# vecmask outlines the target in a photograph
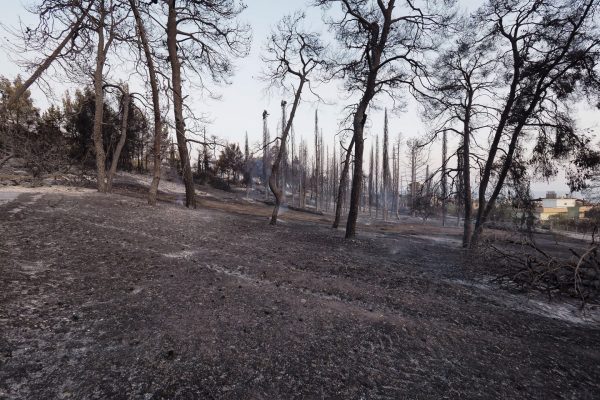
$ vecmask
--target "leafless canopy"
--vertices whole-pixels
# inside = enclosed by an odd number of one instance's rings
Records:
[[[346,233],[347,239],[355,236],[363,177],[362,168],[364,148],[364,129],[367,118],[367,112],[374,98],[381,93],[386,93],[396,102],[399,97],[398,89],[412,85],[415,79],[425,73],[424,54],[436,48],[441,32],[448,27],[453,15],[451,9],[452,1],[425,1],[420,4],[409,0],[398,2],[392,0],[316,0],[315,4],[327,9],[334,5],[339,5],[342,12],[329,20],[329,24],[340,46],[339,53],[335,57],[333,76],[342,78],[348,91],[361,96],[355,107],[351,107],[353,112],[352,123],[353,136],[355,144],[355,160],[349,212]]]
[[[340,47],[335,59],[334,76],[344,79],[346,90],[361,93],[367,87],[369,75],[375,73],[377,77],[374,83],[374,94],[385,92],[394,100],[398,100],[398,94],[393,91],[412,83],[415,78],[426,73],[424,58],[425,52],[436,49],[442,37],[440,33],[449,28],[453,16],[452,7],[455,1],[427,1],[420,5],[418,1],[348,0],[317,0],[316,4],[328,8],[335,4],[339,4],[343,10],[342,18],[329,18],[328,23],[334,32]]]
[[[298,107],[301,101],[304,87],[308,86],[313,94],[317,95],[311,87],[311,82],[322,80],[325,63],[323,59],[324,48],[317,33],[307,31],[302,25],[305,14],[298,12],[293,15],[284,17],[271,34],[262,57],[265,67],[262,79],[268,82],[270,87],[280,87],[286,94],[292,93],[294,97],[289,117],[286,121],[286,100],[282,101],[282,132],[279,150],[272,167],[272,171],[269,181],[269,185],[275,197],[275,205],[270,224],[276,224],[279,206],[282,198],[283,192],[278,182],[282,160],[285,162],[287,141]]]
[[[261,59],[265,65],[261,78],[269,84],[269,88],[280,88],[286,93],[294,94],[300,81],[304,81],[315,96],[320,97],[313,88],[324,80],[324,69],[327,65],[325,61],[325,49],[318,33],[306,30],[302,25],[306,15],[300,11],[283,18],[271,33],[267,42]]]
[[[251,31],[249,26],[240,22],[237,18],[245,8],[244,4],[235,0],[210,1],[204,0],[162,0],[161,5],[165,16],[168,12],[168,3],[173,2],[176,15],[178,55],[185,73],[191,73],[202,82],[198,85],[206,89],[204,78],[208,77],[215,83],[228,83],[228,79],[234,71],[232,58],[244,57],[249,53],[251,41]],[[155,13],[150,10],[153,21],[162,28],[163,32],[167,32],[167,27],[163,20]],[[165,54],[164,59],[168,58]]]

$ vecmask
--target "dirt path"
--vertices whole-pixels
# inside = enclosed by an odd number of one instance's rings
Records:
[[[268,227],[266,217],[252,209],[220,211],[214,206],[193,211],[162,203],[157,211],[145,205],[143,200],[90,193],[23,193],[17,200],[0,206],[0,398],[19,399],[81,398],[200,399],[454,399],[458,398],[547,399],[596,399],[600,390],[600,325],[590,322],[573,323],[536,314],[505,302],[506,296],[469,280],[460,267],[460,254],[451,244],[429,236],[414,237],[399,233],[379,234],[375,230],[352,242],[343,241],[343,234],[314,221],[304,222],[291,213],[275,228]]]
[[[18,197],[19,193],[17,192],[9,191],[11,192],[5,191],[0,191],[0,206],[5,204],[14,200]]]

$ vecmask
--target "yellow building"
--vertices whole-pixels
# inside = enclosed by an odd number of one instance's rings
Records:
[[[548,221],[552,217],[556,217],[560,218],[562,217],[567,218],[568,214],[568,208],[564,207],[565,208],[547,207],[539,207],[536,211],[536,217],[541,221]]]
[[[592,207],[583,205],[583,201],[577,199],[564,197],[565,198],[548,197],[541,200],[541,206],[537,208],[535,214],[539,221],[547,221],[551,218],[574,220],[576,221],[585,218],[585,212],[590,210]]]

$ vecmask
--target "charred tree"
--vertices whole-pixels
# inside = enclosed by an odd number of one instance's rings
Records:
[[[143,50],[145,58],[152,97],[152,105],[154,120],[153,161],[153,169],[152,180],[148,195],[148,204],[153,206],[156,205],[158,189],[160,181],[162,158],[162,150],[163,128],[160,104],[159,88],[155,63],[146,27],[142,19],[137,0],[128,0],[135,19],[139,41]]]
[[[385,109],[383,142],[382,157],[382,212],[384,221],[386,221],[388,217],[388,195],[390,187],[390,177],[389,154],[389,143],[388,118],[387,109]]]
[[[600,159],[597,152],[589,146],[590,140],[576,130],[568,110],[568,105],[584,97],[599,99],[598,86],[590,83],[597,82],[597,70],[590,66],[600,63],[600,6],[598,0],[543,0],[532,2],[523,0],[511,2],[492,1],[481,9],[478,15],[483,26],[482,32],[490,34],[485,37],[507,54],[510,60],[506,68],[500,71],[510,86],[505,88],[496,125],[491,134],[492,139],[481,176],[478,198],[479,204],[475,226],[470,245],[475,246],[478,242],[484,226],[503,188],[514,161],[518,157],[519,141],[533,129],[537,133],[534,163],[551,163],[553,159],[566,159],[570,156],[576,168],[569,182],[572,190],[577,190]]]
[[[352,137],[347,149],[341,174],[340,183],[338,189],[336,204],[335,216],[334,221],[332,227],[337,230],[340,222],[342,210],[344,202],[344,198],[346,194],[346,188],[348,184],[348,180],[350,164],[353,149],[354,145],[354,137]]]
[[[372,216],[372,207],[374,200],[374,154],[373,145],[371,145],[371,150],[369,162],[369,166],[368,187],[368,199],[369,215]]]
[[[220,82],[227,81],[233,70],[231,63],[231,57],[245,57],[249,51],[250,38],[248,26],[239,24],[236,20],[245,7],[232,0],[224,0],[217,2],[210,2],[198,0],[165,0],[167,4],[166,42],[168,53],[167,61],[171,70],[171,86],[177,145],[186,192],[186,207],[196,207],[195,191],[186,135],[186,125],[184,113],[185,106],[184,102],[182,73],[195,74],[201,78],[208,74],[213,81]]]
[[[424,50],[432,48],[434,31],[446,24],[446,18],[438,13],[430,11],[430,2],[398,2],[394,0],[373,2],[361,0],[316,0],[315,3],[326,8],[332,5],[339,5],[342,9],[330,23],[344,50],[336,59],[339,65],[335,68],[344,79],[348,90],[359,94],[360,99],[353,109],[352,128],[355,141],[354,154],[354,168],[350,198],[350,205],[346,230],[346,239],[356,236],[356,224],[360,205],[363,175],[364,130],[369,106],[377,94],[384,92],[389,93],[410,81],[411,77],[424,71],[421,58]]]
[[[124,84],[120,89],[122,93],[121,104],[121,122],[120,137],[112,157],[110,169],[109,168],[107,179],[107,192],[112,193],[113,181],[117,168],[121,153],[126,141],[128,125],[129,112],[131,97],[128,85]]]
[[[270,140],[268,126],[268,113],[265,109],[262,114],[263,126],[263,143],[262,148],[263,152],[262,159],[262,167],[263,169],[262,174],[265,185],[265,198],[268,198],[268,184],[269,174],[268,167],[270,163],[269,150],[269,146]]]
[[[294,92],[294,98],[288,120],[282,121],[283,131],[280,139],[279,150],[273,163],[269,182],[269,186],[275,198],[275,204],[271,218],[270,225],[276,225],[284,190],[278,184],[278,176],[281,172],[281,165],[285,152],[287,141],[302,95],[305,85],[310,85],[311,79],[317,80],[324,64],[322,55],[324,48],[319,39],[318,34],[307,31],[301,26],[304,19],[304,14],[298,13],[284,17],[271,35],[266,49],[266,53],[262,58],[266,65],[266,70],[263,77],[269,84],[280,88],[285,92]],[[285,119],[285,102],[282,102],[283,115]]]
[[[375,144],[375,164],[374,168],[375,176],[374,175],[375,192],[374,194],[375,198],[376,218],[380,217],[379,216],[380,196],[381,190],[380,192],[379,167],[380,162],[379,157],[379,137],[377,134]]]
[[[442,155],[441,178],[441,189],[442,211],[442,226],[446,226],[447,202],[448,193],[447,182],[447,132],[448,131],[444,130],[442,135]]]

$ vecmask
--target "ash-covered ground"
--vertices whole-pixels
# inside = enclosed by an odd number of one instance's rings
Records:
[[[143,192],[132,185],[119,185],[115,195],[102,195],[89,190],[49,188],[19,190],[4,188],[0,197],[0,399],[425,399],[598,399],[600,392],[600,322],[594,305],[581,311],[575,303],[507,291],[488,282],[491,273],[487,266],[468,263],[458,245],[460,232],[454,228],[440,228],[411,221],[363,224],[357,240],[344,241],[343,232],[329,229],[329,217],[291,211],[283,212],[279,226],[268,226],[269,206],[232,194],[206,190],[196,211],[177,206],[177,192],[162,193],[163,202],[155,209],[146,205]]]

